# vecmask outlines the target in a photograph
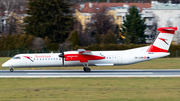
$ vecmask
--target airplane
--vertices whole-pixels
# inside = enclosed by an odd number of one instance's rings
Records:
[[[86,72],[90,72],[92,70],[88,67],[91,66],[110,66],[127,65],[136,63],[150,60],[171,55],[168,52],[170,46],[175,32],[177,29],[177,27],[163,27],[156,29],[160,32],[159,33],[153,42],[150,46],[145,46],[143,47],[126,50],[120,51],[92,51],[83,49],[79,49],[76,51],[69,51],[63,52],[62,46],[60,49],[60,53],[55,53],[35,54],[18,54],[14,56],[14,57],[2,64],[2,67],[8,67],[10,68],[10,72],[14,72],[13,68],[30,67],[52,67],[73,66],[84,66],[83,70]]]

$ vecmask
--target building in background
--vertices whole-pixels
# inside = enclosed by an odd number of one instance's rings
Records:
[[[147,34],[146,41],[147,43],[151,43],[156,35],[157,34],[155,30],[157,30],[154,28],[159,27],[178,27],[178,30],[177,30],[173,39],[173,44],[178,44],[180,41],[179,39],[180,35],[179,37],[180,31],[179,33],[180,29],[180,4],[172,4],[170,0],[168,3],[160,3],[156,1],[152,1],[151,3],[152,7],[147,9],[144,9],[142,12],[142,17],[144,17],[146,21],[147,27],[145,31],[146,36]]]
[[[149,8],[151,7],[151,3],[145,3],[141,2],[143,3],[89,3],[77,5],[79,6],[77,7],[74,15],[75,15],[77,19],[81,24],[84,31],[86,27],[87,22],[88,23],[92,23],[93,22],[92,19],[93,14],[100,13],[105,13],[106,11],[106,14],[112,16],[114,20],[115,24],[120,25],[122,24],[123,20],[123,19],[128,12],[129,12],[129,8],[134,5],[139,8],[139,9],[141,13],[143,9]]]
[[[24,24],[23,19],[27,14],[26,13],[26,4],[27,0],[1,0],[0,3],[0,34],[4,33],[5,34],[18,34],[23,32],[23,27],[22,25]]]

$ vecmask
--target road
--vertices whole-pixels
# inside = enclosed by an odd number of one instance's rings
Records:
[[[180,77],[180,70],[93,70],[90,72],[85,72],[82,70],[14,70],[14,72],[10,72],[9,70],[0,70],[0,75],[1,79],[3,77],[36,77]]]

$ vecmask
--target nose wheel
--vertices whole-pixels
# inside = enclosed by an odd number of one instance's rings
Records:
[[[10,70],[10,72],[13,72],[14,71],[11,67]]]
[[[88,67],[88,63],[83,63],[84,67],[84,69],[83,67],[84,72],[90,72],[92,70]]]

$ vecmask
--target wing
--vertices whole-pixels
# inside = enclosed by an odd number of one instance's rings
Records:
[[[81,63],[88,62],[90,60],[98,60],[105,59],[105,57],[99,53],[93,54],[90,50],[78,49],[77,52],[78,50],[78,54],[65,54],[65,61],[78,61],[83,62]]]
[[[76,50],[80,53],[78,54],[87,55],[93,55],[91,51],[89,50],[81,49]]]

